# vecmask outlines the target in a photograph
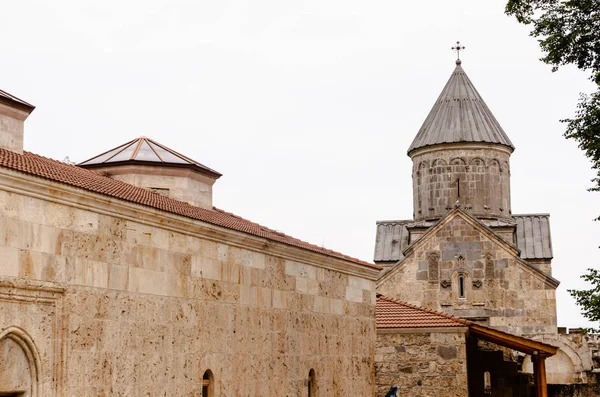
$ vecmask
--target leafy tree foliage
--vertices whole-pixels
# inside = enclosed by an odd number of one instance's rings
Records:
[[[589,320],[595,322],[600,322],[600,271],[595,269],[590,268],[587,273],[580,277],[592,284],[592,288],[588,290],[568,290],[569,293],[575,298],[577,305],[581,306],[583,310],[583,315]]]
[[[574,118],[562,120],[567,126],[565,137],[574,139],[592,162],[592,168],[597,171],[591,191],[600,191],[600,0],[508,0],[505,11],[516,18],[520,23],[532,25],[531,36],[536,37],[544,54],[542,61],[552,66],[553,71],[558,70],[559,66],[571,64],[590,74],[590,79],[598,88],[595,93],[581,95]]]
[[[530,35],[537,38],[544,55],[542,61],[552,66],[553,73],[561,66],[572,65],[590,74],[589,78],[596,86],[596,92],[581,95],[574,118],[560,120],[568,126],[564,134],[566,138],[575,140],[592,163],[592,169],[596,170],[596,176],[592,179],[593,185],[589,190],[600,192],[600,0],[508,0],[505,11],[509,15],[514,16],[519,22],[533,27]],[[600,271],[588,268],[588,273],[580,277],[593,284],[592,290],[567,290],[575,298],[577,304],[582,307],[584,316],[592,321],[600,321]]]

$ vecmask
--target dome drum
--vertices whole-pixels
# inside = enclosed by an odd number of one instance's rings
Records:
[[[414,220],[439,219],[458,205],[479,218],[488,218],[511,219],[509,152],[503,145],[476,144],[462,145],[454,144],[452,145],[439,145],[412,153],[413,166]]]

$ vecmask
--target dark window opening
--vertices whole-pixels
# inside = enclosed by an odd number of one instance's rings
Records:
[[[484,372],[484,394],[492,394],[491,379],[491,375],[489,371],[485,371],[487,372]]]
[[[214,384],[213,376],[211,371],[207,369],[204,373],[202,381],[202,397],[211,397],[213,396]]]
[[[458,297],[461,298],[465,298],[465,276],[461,274],[461,275],[458,276]]]
[[[148,189],[155,193],[168,197],[170,193],[170,189],[166,188],[153,187],[149,187]]]
[[[315,373],[314,369],[309,370],[308,381],[308,397],[315,397],[316,395],[315,375]]]

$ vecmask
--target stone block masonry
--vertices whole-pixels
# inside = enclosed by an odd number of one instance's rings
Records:
[[[556,283],[545,274],[520,260],[516,249],[499,238],[495,237],[464,212],[458,211],[445,219],[430,233],[422,237],[413,247],[402,262],[378,280],[377,291],[383,295],[428,308],[471,319],[507,332],[522,335],[556,334],[556,306],[555,295]]]
[[[376,397],[383,397],[391,385],[398,385],[400,389],[398,395],[405,396],[467,397],[468,393],[466,348],[464,331],[440,332],[427,332],[407,329],[398,331],[388,330],[378,332],[375,353]]]
[[[491,217],[508,219],[511,215],[509,158],[511,150],[503,146],[480,143],[468,145],[444,145],[418,150],[412,154],[413,166],[413,188],[414,220],[441,218],[458,204],[471,211],[474,215],[485,218]]]
[[[0,177],[0,284],[11,286],[0,299],[0,329],[19,329],[30,335],[40,360],[32,359],[39,368],[38,396],[188,396],[201,394],[204,371],[212,371],[212,396],[306,396],[309,371],[313,368],[315,388],[320,396],[372,395],[374,384],[373,354],[375,346],[374,312],[376,271],[322,255],[244,235],[141,206],[112,200],[83,191],[23,175],[18,189]],[[51,293],[51,306],[35,296]],[[0,367],[0,379],[11,375]]]

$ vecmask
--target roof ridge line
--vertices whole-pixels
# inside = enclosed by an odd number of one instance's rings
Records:
[[[184,155],[152,139],[147,137],[145,137],[146,140],[155,145],[160,147],[160,148],[189,162],[195,164],[199,166],[207,169],[213,172],[218,173],[218,172],[208,167],[203,164]]]
[[[355,263],[372,269],[381,270],[380,266],[344,254],[333,250],[327,249],[271,229],[233,214],[220,210],[197,207],[185,202],[174,199],[131,184],[108,177],[96,171],[26,151],[22,155],[0,148],[0,166],[13,170],[99,194],[177,215],[272,241],[304,250]]]

